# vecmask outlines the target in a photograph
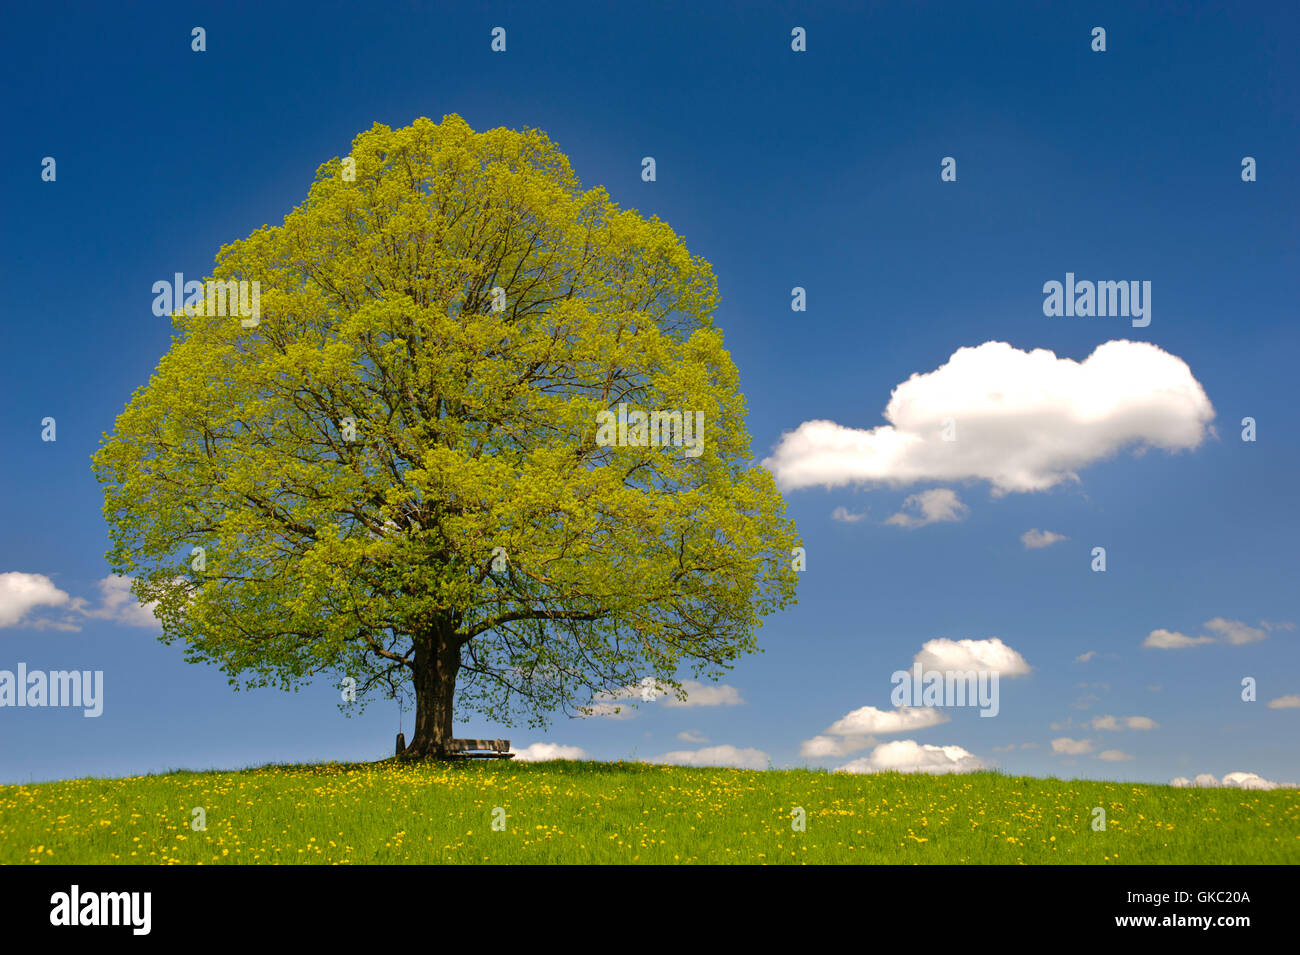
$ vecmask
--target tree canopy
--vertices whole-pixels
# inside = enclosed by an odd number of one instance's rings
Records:
[[[714,272],[663,221],[618,208],[602,187],[582,189],[566,158],[541,130],[476,132],[455,115],[394,130],[379,124],[355,137],[350,156],[322,164],[305,201],[283,219],[219,250],[211,280],[259,282],[261,314],[255,325],[199,308],[173,313],[173,341],[147,385],[137,390],[94,458],[113,544],[109,557],[116,572],[131,575],[138,599],[157,602],[164,641],[184,640],[189,660],[218,663],[236,685],[285,687],[327,672],[358,680],[359,699],[409,686],[418,706],[412,752],[442,754],[455,710],[509,724],[521,716],[540,724],[553,711],[575,712],[648,679],[678,694],[683,671],[714,679],[741,654],[754,650],[760,619],[793,599],[795,530],[770,475],[752,460],[738,375],[712,317],[718,301]],[[672,443],[599,440],[600,412],[696,415],[704,426],[700,453]]]

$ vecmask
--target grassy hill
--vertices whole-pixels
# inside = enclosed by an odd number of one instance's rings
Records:
[[[1014,777],[993,773],[938,776],[685,768],[634,763],[485,761],[448,765],[397,765],[392,763],[271,766],[236,772],[183,772],[118,779],[89,779],[0,787],[0,863],[681,863],[1300,863],[1300,790],[1248,791]],[[806,831],[791,830],[795,807],[806,812]],[[1093,830],[1094,807],[1105,809],[1106,831]],[[190,828],[196,807],[205,811],[206,831]],[[494,810],[504,810],[504,830],[493,830]]]

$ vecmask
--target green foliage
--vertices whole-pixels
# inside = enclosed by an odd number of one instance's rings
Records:
[[[458,708],[506,722],[522,710],[535,720],[650,677],[675,687],[680,667],[714,679],[739,655],[754,650],[760,618],[793,600],[795,532],[769,474],[752,461],[738,374],[711,319],[718,300],[714,275],[664,223],[617,207],[602,188],[582,190],[564,155],[539,130],[474,132],[457,115],[393,130],[378,124],[353,142],[355,181],[345,179],[340,159],[322,165],[306,201],[284,219],[220,250],[213,278],[260,282],[261,321],[248,329],[236,317],[175,314],[173,344],[147,385],[137,391],[93,460],[104,489],[114,571],[133,576],[138,599],[158,602],[165,640],[185,640],[190,660],[216,662],[236,684],[290,686],[323,672],[355,677],[364,697],[409,686],[420,646],[461,646]],[[598,446],[595,414],[621,402],[640,408],[704,411],[705,453],[692,459],[674,448]],[[206,571],[190,567],[195,547],[206,549]],[[504,289],[504,309],[493,309],[493,288]]]

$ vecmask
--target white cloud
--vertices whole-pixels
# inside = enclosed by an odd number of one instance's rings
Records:
[[[1243,645],[1263,641],[1272,631],[1294,629],[1294,624],[1261,621],[1258,629],[1239,621],[1216,617],[1204,623],[1204,628],[1216,635],[1192,637],[1162,629],[1153,630],[1143,643],[1143,647],[1163,649],[1177,649],[1213,643],[1232,645]]]
[[[931,707],[901,707],[891,710],[881,710],[871,706],[865,706],[852,711],[831,725],[825,732],[833,735],[844,736],[877,734],[888,735],[919,730],[947,722],[949,718],[945,713]]]
[[[631,719],[636,715],[633,707],[627,704],[619,704],[603,702],[596,702],[577,709],[582,717],[618,719]]]
[[[140,605],[130,591],[132,578],[119,575],[109,575],[96,583],[101,593],[100,607],[88,609],[84,600],[73,601],[78,611],[91,618],[110,620],[119,624],[142,627],[158,627],[158,621],[154,614],[155,603]]]
[[[68,594],[54,585],[50,578],[41,574],[17,572],[0,573],[0,628],[16,626],[22,623],[28,612],[39,607],[59,607],[67,604],[70,599]],[[28,621],[28,625],[36,625]]]
[[[1096,651],[1088,651],[1075,658],[1075,662],[1079,662],[1084,663],[1088,662],[1096,655]]]
[[[784,435],[764,463],[782,490],[861,483],[910,484],[926,481],[988,480],[995,495],[1044,490],[1077,478],[1076,471],[1129,447],[1175,451],[1197,448],[1206,435],[1215,410],[1185,362],[1150,343],[1119,340],[1103,343],[1081,363],[1044,349],[1023,352],[1002,341],[958,349],[940,369],[912,376],[894,388],[883,415],[888,423],[871,429],[852,428],[827,420],[807,421]],[[956,424],[955,440],[943,440],[949,419]]]
[[[96,585],[100,592],[99,605],[93,605],[83,597],[73,598],[57,587],[46,575],[9,572],[0,574],[0,627],[23,625],[38,629],[78,631],[86,618],[97,619],[124,625],[159,629],[159,622],[153,613],[156,603],[141,606],[130,592],[132,577],[110,575],[98,581]],[[62,615],[55,618],[40,616],[28,618],[28,613],[41,607],[64,608]]]
[[[975,756],[960,746],[938,746],[918,743],[912,740],[899,740],[878,745],[869,756],[858,759],[836,769],[835,772],[858,773],[893,772],[938,774],[969,772],[985,768],[983,763]]]
[[[955,491],[945,488],[936,488],[908,496],[901,505],[904,510],[889,517],[884,524],[913,528],[919,527],[938,522],[959,521],[966,516],[968,509],[959,499]],[[910,508],[914,513],[904,513]]]
[[[1105,761],[1127,761],[1136,758],[1132,755],[1116,749],[1102,751],[1096,755],[1098,758]]]
[[[1270,781],[1252,772],[1230,772],[1223,777],[1220,783],[1221,787],[1230,788],[1270,790],[1288,785]]]
[[[642,696],[642,686],[636,685],[609,691],[602,691],[594,695],[591,703],[576,709],[584,717],[593,717],[615,719],[630,719],[636,715],[636,709],[630,701],[652,702]],[[653,688],[653,680],[649,685]]]
[[[1281,709],[1300,708],[1300,695],[1296,694],[1291,694],[1279,697],[1272,700],[1267,704],[1268,708],[1277,709]]]
[[[1021,655],[998,638],[979,640],[964,639],[956,641],[945,638],[939,638],[926,642],[914,659],[914,663],[920,663],[923,671],[942,670],[997,672],[1000,677],[1013,677],[1030,673],[1030,667]]]
[[[875,744],[876,740],[870,736],[852,735],[840,737],[825,735],[818,735],[803,741],[800,746],[800,755],[806,758],[815,759],[846,756]]]
[[[1031,529],[1023,534],[1020,539],[1026,549],[1041,549],[1061,541],[1068,540],[1068,537],[1050,531]]]
[[[1200,774],[1190,780],[1185,777],[1178,777],[1170,781],[1170,785],[1176,787],[1214,788],[1216,787],[1255,790],[1271,790],[1279,788],[1297,788],[1295,783],[1279,783],[1268,780],[1253,772],[1229,772],[1220,781],[1211,774]]]
[[[1118,717],[1107,715],[1093,717],[1091,724],[1092,728],[1098,730],[1116,731],[1125,729],[1134,730],[1153,730],[1159,728],[1159,724],[1151,718],[1142,716]]]
[[[912,732],[948,722],[950,718],[940,710],[930,707],[900,707],[889,710],[882,710],[872,706],[864,706],[850,712],[827,728],[825,733],[801,742],[800,755],[806,758],[820,758],[845,756],[876,744],[873,734],[885,735]]]
[[[1190,637],[1178,632],[1174,632],[1164,629],[1152,630],[1143,642],[1142,647],[1162,649],[1179,649],[1215,642],[1209,637]]]
[[[735,687],[723,684],[706,684],[691,680],[685,680],[680,684],[687,695],[687,700],[678,700],[673,694],[666,694],[661,697],[665,706],[672,707],[723,706],[742,705],[744,701]]]
[[[677,738],[681,741],[699,745],[707,744],[710,740],[698,731],[692,730],[685,730],[677,733]]]
[[[1233,621],[1220,617],[1216,617],[1205,623],[1204,627],[1217,635],[1223,643],[1239,645],[1257,642],[1265,639],[1268,635],[1264,630],[1251,627],[1240,621]]]
[[[629,719],[636,715],[637,705],[647,705],[662,701],[665,706],[683,708],[705,706],[724,706],[739,705],[744,703],[737,688],[723,684],[707,684],[692,680],[681,681],[681,687],[688,699],[678,700],[669,687],[647,676],[640,683],[614,690],[597,693],[591,703],[577,710],[583,717],[600,717],[616,719]]]
[[[860,512],[852,512],[842,506],[838,506],[832,511],[831,516],[832,520],[847,523],[857,523],[867,518],[868,514],[866,511]]]
[[[540,762],[552,760],[583,760],[588,758],[587,753],[580,747],[549,743],[539,742],[520,749],[511,747],[516,760],[523,762]]]
[[[1195,787],[1217,787],[1219,783],[1218,779],[1214,776],[1210,774],[1199,774],[1193,780],[1186,777],[1177,777],[1170,781],[1170,785],[1176,787],[1182,788]]]
[[[1071,755],[1081,755],[1091,752],[1094,743],[1089,739],[1076,740],[1068,737],[1061,737],[1051,741],[1053,753]]]
[[[664,754],[652,762],[686,766],[716,766],[746,769],[766,769],[771,761],[768,754],[756,748],[740,748],[730,745],[719,745],[692,751],[675,751]]]

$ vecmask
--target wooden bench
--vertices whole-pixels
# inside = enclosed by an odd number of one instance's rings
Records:
[[[510,741],[501,739],[451,739],[448,744],[449,752],[465,758],[513,758],[514,754],[510,750]]]
[[[453,739],[448,742],[448,753],[461,758],[513,758],[514,754],[510,752],[510,741],[499,739]],[[396,755],[400,758],[407,748],[404,733],[398,733],[396,741]]]

